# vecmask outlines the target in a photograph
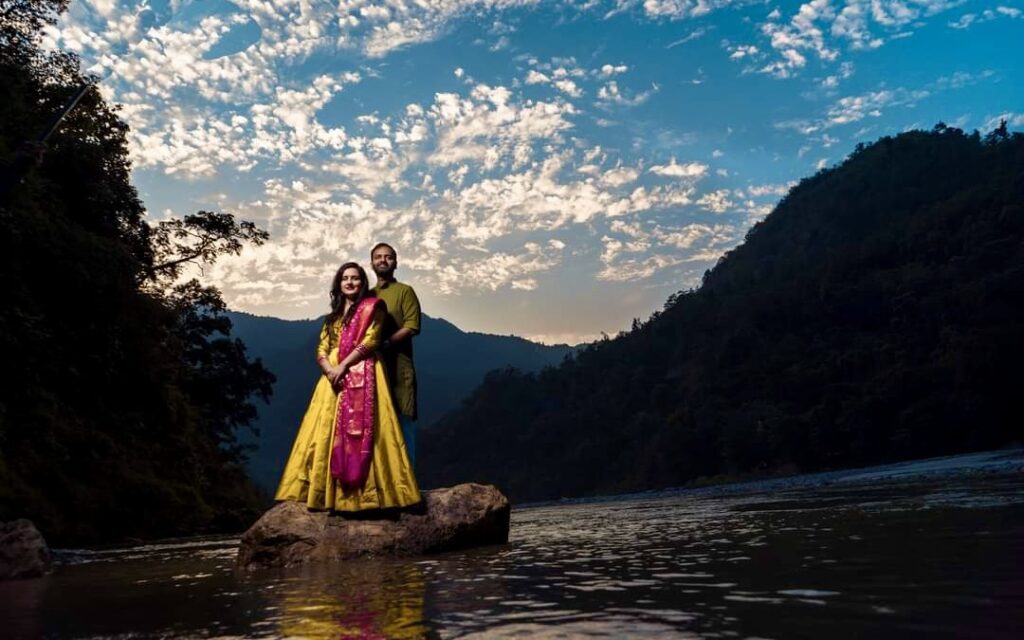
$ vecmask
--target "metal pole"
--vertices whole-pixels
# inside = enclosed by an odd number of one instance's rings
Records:
[[[82,85],[60,112],[53,117],[43,132],[37,139],[37,143],[45,143],[48,139],[56,130],[65,117],[73,110],[84,96],[92,84],[87,82]]]
[[[35,164],[39,162],[46,142],[58,128],[61,123],[78,104],[92,85],[87,81],[76,92],[58,113],[53,116],[45,128],[34,142],[25,141],[17,150],[13,159],[10,164],[0,169],[0,199],[5,201]]]

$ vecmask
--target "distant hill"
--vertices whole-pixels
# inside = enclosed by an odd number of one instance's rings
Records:
[[[278,378],[269,404],[256,403],[259,415],[255,423],[261,436],[249,440],[258,447],[250,456],[249,469],[256,482],[268,490],[275,487],[319,373],[314,356],[322,320],[290,321],[229,311],[234,334],[245,342],[250,357],[258,357]],[[420,427],[427,428],[447,411],[451,410],[480,383],[488,371],[508,367],[531,372],[557,364],[574,349],[566,345],[544,346],[521,338],[462,331],[447,321],[424,316],[421,334],[414,339],[419,391]]]
[[[421,483],[428,488],[468,480],[495,482],[517,500],[537,500],[681,485],[698,478],[839,468],[998,447],[1024,437],[1024,405],[1020,401],[1020,370],[1024,360],[1024,135],[1007,133],[1005,126],[985,137],[938,125],[932,132],[913,131],[858,147],[843,164],[803,180],[706,275],[701,288],[676,294],[651,319],[622,337],[589,346],[565,364],[538,374],[505,371],[492,373],[461,407],[443,418],[419,451]]]

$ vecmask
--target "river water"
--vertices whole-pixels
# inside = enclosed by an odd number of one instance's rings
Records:
[[[1019,467],[1009,472],[810,483],[654,494],[513,509],[510,544],[408,560],[363,560],[334,565],[246,573],[233,569],[237,538],[204,538],[101,551],[62,551],[56,572],[44,579],[0,583],[0,634],[4,637],[131,638],[249,638],[282,637],[337,638],[561,637],[798,638],[1017,638],[1024,628],[1024,475]]]

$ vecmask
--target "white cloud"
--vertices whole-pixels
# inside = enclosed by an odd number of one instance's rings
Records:
[[[736,60],[737,60],[756,55],[759,53],[759,49],[755,46],[751,45],[740,45],[731,49],[730,58]]]
[[[673,48],[700,38],[710,31],[714,27],[701,27],[696,29],[682,38],[672,42],[664,47],[667,49]]]
[[[673,19],[694,18],[706,15],[715,9],[731,4],[731,0],[643,0],[642,6],[646,15],[655,18],[668,18]]]
[[[986,9],[979,13],[968,13],[961,15],[959,19],[955,21],[951,21],[947,23],[950,28],[961,30],[970,29],[973,25],[985,23],[996,19],[1000,17],[1015,19],[1021,18],[1024,14],[1021,10],[1014,7],[998,6],[994,9]]]
[[[465,178],[469,171],[468,165],[463,164],[448,173],[448,178],[449,182],[457,186],[461,186],[464,182]]]
[[[597,145],[585,151],[584,156],[584,162],[592,162],[596,159],[604,157],[605,155],[601,146]]]
[[[959,89],[976,84],[979,82],[992,78],[997,74],[992,70],[984,70],[978,73],[973,73],[962,71],[957,71],[948,76],[943,76],[937,79],[933,85],[936,90]]]
[[[894,90],[882,90],[860,95],[841,98],[828,110],[826,126],[834,126],[843,125],[858,121],[869,116],[878,117],[881,109],[890,106],[911,105],[931,94],[926,90],[916,90],[896,89]]]
[[[761,27],[763,34],[769,37],[771,46],[782,58],[763,67],[759,70],[783,78],[791,76],[794,71],[806,65],[806,57],[799,50],[814,51],[823,61],[831,61],[837,59],[838,53],[827,45],[824,32],[819,23],[831,21],[836,16],[829,0],[813,0],[802,5],[786,26],[773,22],[764,23]]]
[[[718,224],[712,225],[697,223],[692,223],[679,228],[659,229],[655,232],[660,243],[680,249],[690,249],[702,241],[706,241],[707,247],[723,246],[733,241],[736,230],[733,226]]]
[[[441,166],[472,160],[483,163],[485,169],[489,170],[508,160],[521,144],[529,145],[538,140],[558,140],[560,134],[573,126],[569,118],[577,112],[573,105],[562,100],[549,102],[528,100],[521,102],[514,100],[511,91],[506,87],[478,84],[466,98],[449,92],[436,94],[434,104],[427,113],[436,133],[436,147],[427,160],[432,164]]]
[[[648,254],[641,257],[615,262],[613,257],[607,257],[612,254],[604,253],[601,258],[607,258],[609,262],[596,276],[599,280],[614,282],[629,282],[647,279],[656,273],[670,267],[681,264],[685,260],[680,256],[657,254]],[[618,242],[607,238],[606,253],[610,246]]]
[[[854,71],[854,66],[852,62],[843,62],[840,66],[839,73],[828,76],[821,82],[821,86],[828,89],[836,88],[839,84],[841,80],[847,79],[853,75]]]
[[[663,274],[674,283],[716,258],[742,236],[741,222],[763,216],[790,185],[768,184],[739,188],[728,170],[695,161],[664,160],[695,142],[661,120],[660,109],[624,110],[650,100],[658,87],[632,81],[638,71],[655,78],[663,61],[629,53],[628,57],[538,58],[485,51],[518,29],[498,20],[500,12],[539,4],[532,0],[413,0],[313,2],[309,0],[232,0],[239,12],[168,22],[149,31],[124,3],[96,0],[97,12],[78,2],[54,39],[81,53],[85,61],[114,72],[102,89],[112,102],[124,104],[134,169],[151,185],[162,171],[175,177],[161,183],[181,208],[206,199],[210,190],[233,192],[211,201],[271,229],[272,242],[221,262],[209,275],[234,306],[289,305],[322,312],[325,273],[344,258],[365,259],[366,248],[384,235],[401,246],[403,270],[436,295],[537,288],[570,255],[601,280],[629,282]],[[785,16],[772,5],[742,5],[755,22],[737,23],[743,45],[722,45],[741,67],[782,75],[804,72],[814,76],[810,100],[828,99],[816,117],[778,125],[807,133],[805,163],[838,140],[833,127],[868,122],[885,110],[978,81],[984,74],[953,73],[917,91],[874,84],[875,90],[837,92],[854,67],[838,59],[846,49],[869,48],[914,28],[950,2],[897,0],[816,0]],[[474,74],[490,74],[483,84],[455,65],[438,67],[439,75],[409,72],[408,56],[392,56],[397,49],[456,33],[457,24],[474,20],[487,33],[477,54],[510,64],[473,68]],[[729,0],[623,0],[614,5],[664,31],[650,42],[671,48],[727,27],[671,24],[736,3]],[[754,168],[737,132],[726,142],[709,130],[690,158],[719,158],[727,148],[733,171],[746,182],[774,174]],[[681,69],[672,86],[689,92],[693,69]],[[1019,18],[1019,10],[999,6],[991,12],[1006,19]],[[775,26],[764,30],[757,23],[768,10]],[[158,193],[152,210],[164,210],[169,198]],[[250,43],[230,36],[244,25]],[[712,171],[714,187],[696,189]],[[678,49],[664,54],[680,59],[686,50]],[[1009,111],[1011,125],[1024,117]],[[127,56],[124,48],[142,38]]]
[[[586,224],[601,218],[613,218],[633,213],[686,205],[692,202],[692,188],[685,186],[636,187],[629,191],[621,189],[634,181],[638,175],[633,169],[620,167],[600,174],[596,180],[592,171],[582,179],[569,179],[569,172],[565,171],[570,155],[564,153],[549,157],[542,163],[520,172],[478,181],[459,192],[450,194],[447,202],[441,205],[449,214],[455,236],[466,241],[483,242],[517,231],[557,230],[571,225]]]
[[[558,240],[524,243],[522,251],[474,250],[511,234],[543,232],[693,204],[693,189],[685,185],[636,186],[642,169],[619,164],[602,170],[607,153],[593,145],[580,151],[586,162],[573,179],[565,169],[573,156],[560,151],[577,109],[563,98],[545,101],[524,100],[505,87],[476,84],[467,94],[438,93],[428,105],[406,104],[399,115],[372,113],[356,116],[350,129],[321,123],[318,113],[345,88],[362,80],[360,73],[323,74],[307,82],[282,82],[292,65],[322,46],[329,31],[311,8],[239,0],[261,26],[261,39],[245,50],[209,60],[205,57],[234,23],[231,18],[212,18],[190,28],[156,31],[130,63],[118,61],[117,75],[125,88],[118,95],[133,119],[132,146],[136,168],[159,168],[176,175],[207,177],[225,169],[249,171],[260,162],[299,169],[301,179],[269,179],[260,198],[223,204],[269,226],[273,242],[218,263],[209,277],[223,287],[229,303],[254,308],[271,303],[309,305],[320,299],[324,269],[342,257],[357,257],[386,230],[403,247],[403,264],[438,293],[453,293],[466,287],[465,272],[475,273],[471,286],[489,291],[504,287],[530,290],[538,285],[537,275],[558,264],[565,244]],[[402,4],[351,6],[346,25],[366,28],[365,53],[376,55],[428,36],[436,26],[412,19],[395,26]],[[545,71],[531,70],[527,83],[549,83],[570,99],[582,96],[581,79],[604,76],[603,102],[625,106],[641,104],[654,92],[624,93],[611,77],[627,72],[627,65],[606,65],[590,76],[569,59],[552,61]],[[383,206],[380,192],[415,193],[422,195],[407,205]],[[673,163],[662,170],[668,177],[698,177],[701,172]],[[103,39],[81,29],[81,48],[98,46]],[[426,171],[415,174],[415,188],[405,178],[406,170],[426,160]],[[494,178],[480,177],[480,172],[501,169],[506,173]],[[636,276],[666,261],[657,259],[646,263]],[[188,89],[201,99],[188,102],[179,98]],[[543,147],[546,158],[536,163],[532,157]],[[451,216],[437,217],[437,210],[453,212]]]
[[[440,269],[436,286],[439,293],[450,295],[465,287],[468,279],[466,274],[472,274],[472,286],[479,289],[495,291],[506,286],[514,290],[532,290],[537,288],[538,282],[535,276],[556,267],[561,263],[564,244],[556,240],[551,240],[546,243],[527,242],[519,253],[504,252],[492,252],[482,257],[464,258],[455,256]]]
[[[616,235],[605,234],[601,239],[603,249],[600,258],[604,267],[595,275],[599,280],[626,282],[646,279],[663,270],[688,263],[714,261],[739,241],[741,231],[733,225],[693,223],[681,226],[672,226],[629,224],[616,221],[610,227],[610,231]]]
[[[650,90],[630,95],[622,91],[619,87],[617,81],[612,80],[608,82],[598,90],[598,95],[599,104],[629,107],[641,105],[649,99],[657,89],[655,85]]]
[[[430,41],[445,33],[451,24],[482,12],[500,12],[538,4],[538,0],[390,0],[386,3],[370,3],[363,0],[340,0],[336,2],[312,2],[308,0],[284,0],[277,2],[262,0],[235,0],[234,4],[258,23],[264,34],[259,47],[262,54],[271,56],[302,57],[337,46],[352,47],[371,57],[380,57],[405,46]],[[133,14],[112,0],[99,0],[90,3],[106,24],[104,42],[113,42],[112,34],[131,35],[126,19],[136,22],[144,3],[136,4]],[[94,21],[90,11],[72,11],[73,17],[64,22],[68,25]],[[492,30],[499,38],[495,45],[507,46],[507,30]],[[179,12],[176,1],[170,11]]]
[[[961,16],[958,20],[949,22],[948,26],[954,29],[961,29],[959,30],[967,29],[977,21],[979,15],[972,13],[968,13]]]
[[[367,5],[359,8],[358,11],[360,17],[367,19],[376,21],[387,20],[391,17],[391,13],[387,7],[380,5]]]
[[[854,96],[849,96],[838,99],[828,108],[824,117],[810,120],[793,120],[776,123],[775,127],[779,129],[791,129],[806,135],[810,135],[834,127],[858,122],[869,117],[880,117],[884,109],[901,106],[911,107],[921,100],[933,95],[934,91],[951,85],[938,82],[933,84],[932,88],[912,90],[904,88],[884,89]]]
[[[746,188],[746,193],[749,197],[780,196],[786,195],[795,184],[794,182],[782,184],[771,184],[753,185]]]
[[[351,142],[344,128],[326,128],[315,119],[315,113],[344,87],[362,80],[358,74],[349,73],[338,76],[319,76],[302,90],[279,88],[264,102],[255,103],[247,108],[225,109],[218,112],[208,107],[166,106],[157,117],[155,108],[144,104],[132,120],[135,125],[128,136],[133,160],[137,167],[161,167],[167,173],[196,177],[213,175],[220,166],[248,171],[260,160],[298,162],[306,154],[318,149],[340,151]],[[128,103],[130,110],[138,103]]]
[[[680,164],[673,158],[667,165],[658,165],[650,167],[649,172],[662,176],[668,177],[685,178],[699,178],[705,176],[709,168],[708,165],[697,162],[692,162]]]
[[[858,50],[874,49],[884,45],[884,40],[873,33],[869,24],[870,9],[867,2],[855,1],[846,4],[836,17],[831,28],[831,34],[836,37],[847,40],[853,50]]]
[[[1024,113],[1007,111],[994,116],[985,118],[980,128],[983,133],[992,131],[999,127],[1001,122],[1005,120],[1010,127],[1024,127]]]
[[[583,96],[583,92],[572,80],[566,79],[555,80],[552,84],[560,91],[572,97],[577,98]]]
[[[620,187],[636,181],[640,173],[638,169],[627,167],[616,167],[605,172],[600,179],[602,184],[611,187]]]
[[[533,69],[531,69],[528,74],[526,80],[526,84],[530,85],[535,84],[545,84],[550,83],[550,78],[546,75]]]
[[[389,0],[393,9],[390,21],[373,24],[369,29],[361,28],[358,24],[345,26],[341,37],[344,42],[352,42],[361,47],[364,53],[372,57],[381,57],[399,48],[414,44],[431,41],[442,35],[451,23],[473,14],[477,10],[500,11],[538,4],[538,0],[437,0],[429,1],[407,0]],[[361,0],[343,0],[339,5],[338,24],[347,25],[346,19],[353,14],[354,6],[362,4]],[[499,50],[508,46],[508,36],[501,34],[491,46],[491,50]],[[257,3],[263,0],[248,0]]]
[[[782,15],[775,9],[759,27],[776,57],[761,67],[750,67],[746,70],[770,74],[778,78],[791,78],[808,65],[808,53],[814,53],[824,64],[838,60],[844,44],[853,50],[877,49],[885,44],[886,40],[907,37],[912,34],[904,29],[922,26],[924,19],[947,11],[963,4],[966,0],[846,0],[841,3],[830,0],[811,0],[802,4],[787,23],[776,22]],[[964,29],[977,19],[973,14],[967,14],[951,26]],[[735,59],[750,57],[738,48],[733,48],[730,55]],[[826,79],[826,86],[834,86],[838,78]]]
[[[447,169],[448,190],[427,195],[408,206],[390,208],[334,184],[308,179],[286,181],[268,180],[264,195],[256,201],[237,203],[233,208],[269,222],[273,238],[270,243],[219,263],[209,277],[223,287],[228,302],[255,309],[274,300],[306,305],[319,300],[326,267],[348,257],[358,257],[384,233],[402,247],[404,268],[415,271],[415,280],[439,295],[453,295],[471,288],[492,292],[502,288],[530,290],[538,286],[538,276],[558,265],[570,247],[560,239],[524,242],[522,251],[489,249],[490,242],[523,234],[549,234],[560,229],[590,227],[606,220],[617,233],[634,234],[626,250],[637,251],[645,241],[634,216],[694,204],[692,186],[674,185],[649,188],[634,185],[640,176],[639,168],[618,165],[606,170],[572,170],[576,159],[602,162],[605,153],[600,146],[558,153],[517,173],[471,181],[473,169],[465,163]],[[606,279],[646,277],[661,268],[687,261],[682,254],[612,265],[603,263],[597,277]],[[684,245],[676,231],[659,230],[654,237],[677,250]],[[366,140],[362,148],[369,149],[373,140]]]
[[[715,191],[706,193],[697,200],[697,204],[703,208],[717,214],[721,214],[726,212],[736,205],[729,199],[730,190],[726,189],[720,189]]]
[[[627,72],[629,68],[627,65],[618,65],[604,64],[598,72],[599,77],[608,78],[609,77]]]
[[[559,65],[552,69],[552,77],[556,79],[572,77],[581,78],[585,76],[586,72],[582,69],[576,66],[576,62],[574,58],[564,59],[556,58],[552,61]]]

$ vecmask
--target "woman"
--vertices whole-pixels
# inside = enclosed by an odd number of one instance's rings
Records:
[[[341,266],[334,277],[330,290],[331,310],[324,322],[317,351],[317,360],[322,372],[300,427],[276,494],[276,499],[305,502],[309,508],[351,511],[408,506],[422,500],[407,454],[382,363],[373,355],[380,342],[385,313],[384,303],[370,295],[365,271],[358,264],[350,262]]]

